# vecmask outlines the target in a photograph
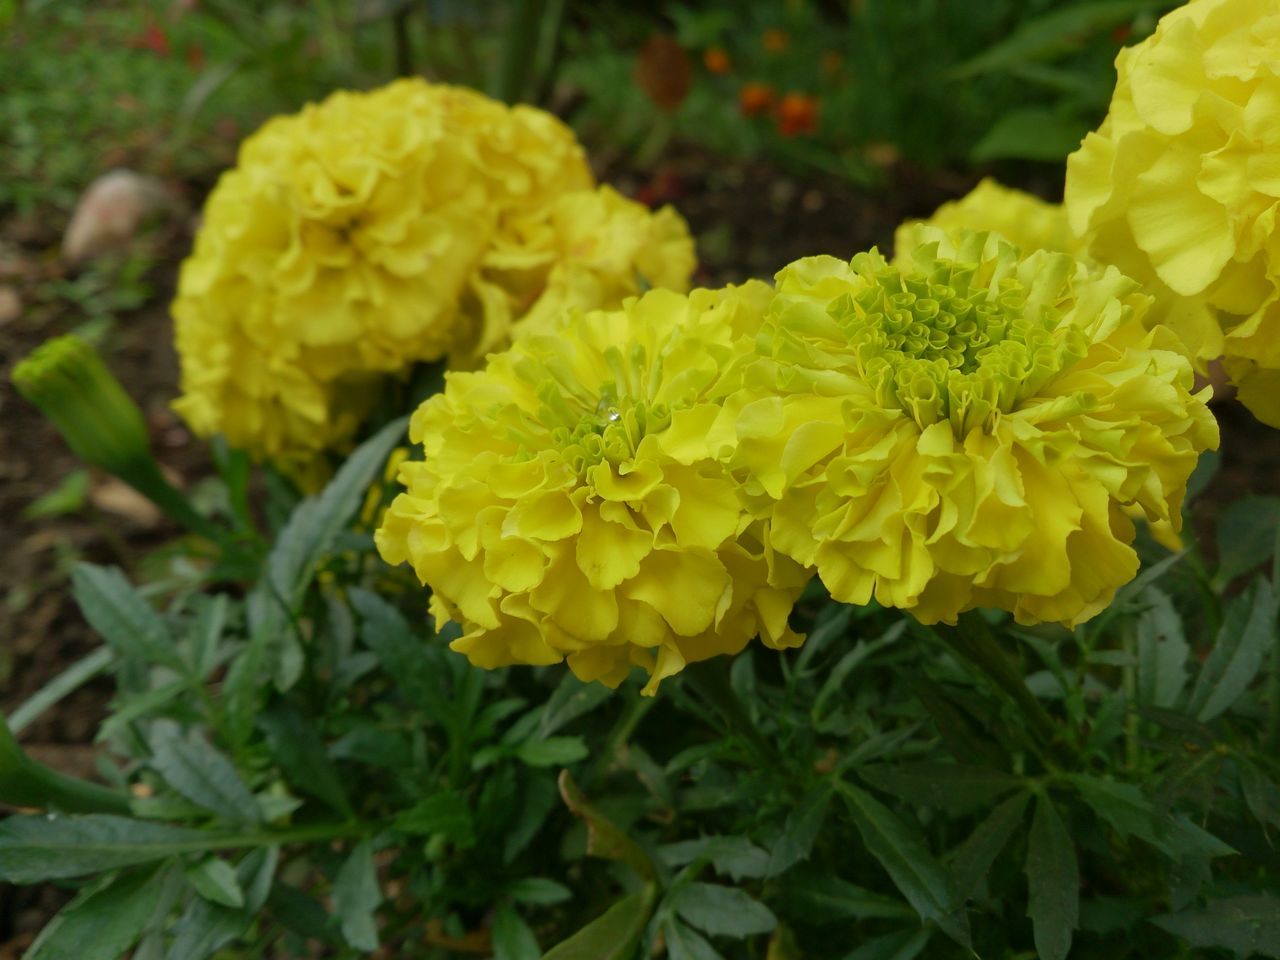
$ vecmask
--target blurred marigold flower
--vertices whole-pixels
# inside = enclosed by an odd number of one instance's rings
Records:
[[[782,136],[789,137],[814,133],[818,127],[819,102],[816,98],[802,93],[792,92],[785,95],[779,104],[776,113],[777,129]]]
[[[771,53],[778,53],[786,51],[790,47],[791,39],[789,32],[779,28],[768,28],[761,35],[762,48]]]
[[[768,111],[774,104],[776,95],[774,90],[770,85],[757,82],[748,82],[743,85],[739,94],[740,109],[745,116],[752,117],[760,115]]]
[[[703,52],[703,62],[706,69],[712,74],[721,75],[729,73],[732,68],[732,64],[729,55],[722,47],[710,47]]]
[[[1112,267],[1101,273],[1062,254],[1040,251],[1026,255],[994,234],[956,233],[918,224],[902,237],[894,264],[872,251],[845,262],[824,256],[797,261],[778,274],[778,295],[725,411],[735,419],[737,441],[732,461],[759,515],[771,517],[770,542],[776,550],[816,569],[835,599],[852,603],[878,602],[908,610],[923,622],[951,621],[971,607],[1007,608],[1022,623],[1055,621],[1074,626],[1099,612],[1139,568],[1126,507],[1137,504],[1149,518],[1177,525],[1186,482],[1201,451],[1217,446],[1217,428],[1201,394],[1192,394],[1193,371],[1171,333],[1141,325],[1148,298]]]
[[[1239,397],[1264,421],[1280,427],[1280,232],[1275,228],[1280,202],[1280,13],[1271,0],[1197,0],[1165,15],[1152,36],[1116,56],[1118,80],[1107,118],[1069,159],[1065,203],[1073,230],[1085,238],[1089,255],[1099,262],[1112,263],[1144,284],[1158,298],[1160,318],[1177,332],[1202,362],[1223,354],[1225,367],[1240,387]]]
[[[985,178],[963,198],[945,203],[923,222],[948,232],[963,230],[998,233],[1027,254],[1038,249],[1079,255],[1081,244],[1070,234],[1065,211],[1061,205],[1050,203],[1029,193],[1002,185],[992,178]],[[895,234],[895,249],[906,249],[915,241],[917,220],[900,226]]]
[[[306,487],[316,486],[328,470],[324,452],[345,448],[372,407],[381,380],[447,355],[456,363],[470,363],[509,342],[511,329],[545,295],[584,309],[617,304],[617,297],[636,292],[649,266],[682,290],[688,283],[659,251],[648,251],[630,229],[677,244],[684,223],[672,210],[650,215],[640,205],[596,192],[582,150],[569,129],[549,113],[526,107],[511,108],[465,89],[404,80],[369,93],[338,93],[298,114],[272,120],[242,145],[238,166],[222,177],[207,203],[195,251],[183,265],[174,311],[183,393],[175,406],[198,434],[224,433],[231,444],[274,461]],[[599,229],[601,245],[620,244],[627,252],[596,250],[589,266],[578,269],[576,236]],[[571,222],[562,205],[597,218],[589,223]],[[603,275],[617,266],[626,276]]]
[[[380,553],[390,564],[408,561],[432,592],[430,608],[438,623],[457,621],[464,634],[451,645],[481,667],[566,662],[578,677],[618,685],[636,664],[650,672],[647,694],[689,662],[738,651],[758,633],[770,647],[799,644],[786,619],[808,576],[796,563],[774,555],[765,542],[764,522],[748,516],[719,457],[730,436],[712,428],[722,408],[711,392],[724,370],[749,348],[772,293],[765,284],[750,283],[742,287],[683,295],[655,290],[617,310],[579,315],[553,335],[531,335],[491,358],[483,372],[450,372],[444,392],[428,400],[412,417],[410,439],[425,446],[425,460],[403,463],[399,478],[407,489],[392,504],[376,537]]]

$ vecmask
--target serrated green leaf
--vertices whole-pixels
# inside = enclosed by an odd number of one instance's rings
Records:
[[[491,934],[495,960],[539,960],[542,954],[533,931],[512,905],[508,903],[500,905],[495,914]]]
[[[72,570],[73,595],[85,619],[122,657],[147,664],[161,664],[181,671],[184,666],[176,651],[171,634],[161,617],[136,590],[118,568],[81,563]]]
[[[793,866],[808,858],[826,815],[831,795],[828,789],[820,789],[811,792],[793,809],[784,823],[781,835],[772,847],[766,877],[777,877]]]
[[[809,870],[795,872],[789,876],[785,886],[785,893],[788,909],[785,914],[791,918],[798,918],[808,923],[823,924],[856,919],[916,919],[917,912],[903,901],[865,889],[824,871]]]
[[[547,738],[580,716],[590,711],[610,697],[613,692],[601,683],[584,683],[567,671],[541,711],[537,732],[538,738]]]
[[[968,916],[955,912],[956,898],[950,877],[930,853],[918,830],[910,827],[871,795],[846,783],[842,788],[850,813],[866,847],[886,870],[899,890],[923,919],[930,920],[961,945],[969,946]]]
[[[561,883],[544,877],[527,877],[520,879],[509,885],[506,890],[507,895],[517,902],[539,905],[551,905],[571,899],[572,891]]]
[[[517,747],[516,756],[523,762],[534,767],[563,766],[571,764],[588,756],[588,748],[581,737],[562,736],[539,740],[526,741]]]
[[[191,671],[195,678],[204,681],[217,665],[219,647],[225,627],[230,603],[226,594],[218,594],[211,598],[202,594],[197,603],[197,615],[191,631],[190,647]]]
[[[245,902],[243,908],[235,909],[219,905],[203,898],[192,898],[172,929],[173,936],[165,960],[204,960],[245,933],[265,902],[271,888],[278,863],[278,850],[274,847],[260,847],[248,853],[235,868],[237,883],[244,892]]]
[[[333,888],[334,913],[338,917],[340,928],[347,943],[358,950],[371,951],[378,948],[376,910],[382,900],[372,856],[372,848],[369,841],[363,841],[356,845],[335,877]]]
[[[868,785],[917,805],[931,807],[957,814],[963,814],[988,805],[997,798],[1024,785],[1022,778],[987,767],[929,761],[901,765],[878,764],[862,768],[859,775]]]
[[[86,888],[46,926],[24,956],[24,960],[116,960],[136,942],[157,909],[163,896],[165,871],[157,867],[145,867],[116,875]]]
[[[149,763],[171,787],[187,799],[232,823],[254,824],[260,821],[260,811],[254,798],[239,776],[230,760],[214,748],[195,730],[184,736],[175,722],[157,719],[152,725],[148,738],[152,756]]]
[[[533,774],[525,776],[521,801],[518,813],[507,829],[503,846],[503,862],[509,864],[528,846],[556,803],[557,791],[554,783],[541,774]]]
[[[1194,947],[1232,950],[1238,957],[1260,956],[1280,959],[1280,898],[1264,895],[1209,900],[1204,908],[1155,917],[1150,921],[1168,932],[1185,940]]]
[[[604,914],[587,924],[570,937],[548,951],[542,960],[629,960],[649,919],[653,901],[653,888],[647,885],[643,891],[630,895],[611,906]]]
[[[398,816],[395,822],[396,829],[405,833],[426,836],[442,834],[452,843],[462,846],[469,845],[474,838],[473,816],[470,805],[464,795],[457,791],[446,791],[425,798]]]
[[[1275,640],[1277,597],[1267,579],[1257,578],[1247,592],[1229,603],[1213,649],[1197,677],[1190,701],[1190,709],[1201,722],[1209,722],[1229,709],[1245,691],[1256,676]]]
[[[231,908],[239,908],[244,906],[244,893],[240,886],[233,868],[225,861],[217,857],[210,857],[186,867],[184,873],[193,888],[202,897],[214,903]]]
[[[670,960],[724,960],[720,953],[703,937],[692,929],[673,918],[669,918],[662,926],[664,936]]]
[[[366,590],[354,589],[349,592],[350,600],[363,622],[360,631],[361,640],[378,658],[387,674],[393,680],[408,702],[442,725],[450,723],[450,699],[445,683],[447,672],[443,669],[438,650],[426,644],[414,634],[400,612],[380,597]]]
[[[957,850],[951,864],[952,874],[957,892],[963,903],[972,899],[995,861],[1023,820],[1029,794],[1020,793],[1003,801],[974,831]]]
[[[206,848],[217,835],[207,831],[172,826],[110,815],[91,814],[82,816],[43,815],[31,816],[11,816],[0,822],[0,880],[21,884],[87,875],[159,860],[177,854]]]
[[[1217,535],[1219,562],[1215,580],[1224,587],[1237,577],[1256,569],[1270,559],[1276,547],[1275,531],[1280,527],[1280,497],[1246,496],[1227,506],[1218,520]]]
[[[1186,682],[1190,646],[1185,638],[1181,619],[1168,596],[1155,587],[1150,587],[1142,593],[1142,600],[1148,605],[1137,621],[1137,699],[1140,704],[1159,707],[1170,707],[1175,703]]]
[[[1066,960],[1079,917],[1079,871],[1073,842],[1061,818],[1048,797],[1041,795],[1038,799],[1029,835],[1026,865],[1029,893],[1027,915],[1032,919],[1034,943],[1042,960]]]
[[[258,723],[264,732],[273,757],[283,772],[290,786],[296,790],[320,800],[345,817],[352,817],[353,811],[338,771],[330,759],[319,734],[307,718],[294,706],[282,701],[274,704],[260,715]]]
[[[690,882],[678,888],[671,898],[671,905],[679,916],[689,924],[712,936],[720,935],[740,938],[772,931],[777,926],[777,918],[767,907],[740,889],[701,882]]]
[[[586,822],[588,835],[588,855],[620,861],[627,864],[646,882],[656,881],[656,871],[647,854],[613,822],[589,804],[567,770],[562,770],[558,780],[558,785],[562,799],[573,814]]]
[[[931,939],[932,929],[926,927],[913,930],[904,930],[871,939],[846,956],[845,960],[913,960],[921,954]]]
[[[752,843],[745,837],[723,836],[710,836],[662,846],[658,851],[660,858],[670,866],[681,866],[699,858],[709,859],[716,871],[738,880],[765,876],[769,868],[770,858],[768,853]]]

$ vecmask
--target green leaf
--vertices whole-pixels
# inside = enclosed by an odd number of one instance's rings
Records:
[[[1032,919],[1034,944],[1042,960],[1066,960],[1079,917],[1079,872],[1073,843],[1061,818],[1047,796],[1041,795],[1038,799],[1029,835],[1026,865],[1029,893],[1028,916]]]
[[[192,672],[198,680],[204,681],[218,664],[219,646],[225,626],[230,603],[226,594],[219,594],[211,598],[202,594],[198,601],[196,619],[191,632],[190,651]]]
[[[830,798],[829,789],[819,789],[811,792],[792,810],[785,822],[780,836],[771,849],[766,877],[776,877],[808,857],[825,818]]]
[[[724,960],[720,953],[703,937],[674,918],[669,918],[663,923],[662,928],[670,960]]]
[[[282,701],[274,704],[259,717],[258,723],[264,732],[273,757],[279,765],[290,785],[299,791],[320,800],[345,817],[353,817],[353,811],[337,769],[329,757],[321,737],[309,720],[294,706]]]
[[[20,884],[82,876],[163,859],[176,854],[209,848],[218,835],[205,831],[171,826],[109,815],[62,816],[51,815],[11,816],[0,822],[0,880]]]
[[[582,737],[566,736],[523,742],[516,750],[516,756],[523,762],[534,767],[564,766],[585,758],[590,753]]]
[[[577,679],[572,673],[566,672],[542,710],[537,732],[538,738],[547,738],[575,719],[598,706],[612,695],[612,690],[600,683],[585,683]]]
[[[1245,496],[1226,507],[1217,524],[1217,537],[1219,561],[1215,582],[1224,587],[1237,577],[1256,569],[1269,559],[1276,548],[1275,532],[1280,526],[1280,497]]]
[[[630,960],[650,917],[654,897],[653,888],[647,885],[643,891],[628,896],[616,903],[603,914],[583,927],[570,937],[547,952],[542,960]]]
[[[500,905],[496,912],[491,932],[495,960],[539,960],[542,954],[533,931],[510,903]]]
[[[841,787],[855,824],[867,848],[885,869],[906,899],[923,919],[930,920],[961,945],[969,946],[968,916],[953,912],[956,897],[949,875],[931,855],[919,831],[909,826],[871,795],[846,783]]]
[[[203,898],[192,898],[173,927],[173,937],[165,960],[203,960],[245,933],[266,901],[272,886],[278,861],[278,849],[274,847],[260,847],[247,854],[235,868],[236,881],[244,893],[245,904],[240,910],[222,906]]]
[[[866,766],[858,774],[867,784],[917,805],[931,807],[960,815],[988,805],[998,797],[1024,785],[1022,778],[985,767],[927,761],[893,766],[885,764]]]
[[[816,925],[854,919],[917,919],[916,911],[900,900],[865,889],[824,871],[809,870],[793,873],[788,879],[785,890],[788,908],[787,915]]]
[[[693,926],[713,936],[721,935],[739,938],[771,932],[777,926],[777,919],[768,908],[740,889],[701,882],[690,882],[677,889],[671,899],[671,905],[679,916]]]
[[[396,829],[405,833],[427,836],[440,834],[456,845],[468,846],[474,839],[473,815],[466,797],[458,791],[446,791],[423,799],[411,808],[398,816],[395,822]]]
[[[1059,162],[1076,149],[1089,131],[1089,123],[1077,116],[1065,114],[1059,109],[1029,107],[1006,112],[986,133],[972,149],[971,157],[976,163],[997,159],[1018,159],[1051,162]]]
[[[260,811],[252,794],[243,783],[230,760],[214,748],[195,730],[185,737],[175,722],[157,719],[152,725],[148,739],[152,757],[149,763],[171,787],[187,799],[230,822],[252,824],[260,821]]]
[[[1228,710],[1245,691],[1256,676],[1274,642],[1277,600],[1271,584],[1265,578],[1257,578],[1246,593],[1232,601],[1228,606],[1213,649],[1197,677],[1190,701],[1189,708],[1201,722],[1208,722]]]
[[[998,70],[1005,70],[1028,63],[1052,59],[1081,48],[1096,34],[1127,22],[1140,13],[1157,10],[1168,5],[1160,0],[1103,0],[1099,2],[1074,4],[1024,21],[1003,39],[964,64],[951,75],[957,79]]]
[[[359,950],[370,951],[378,948],[376,910],[382,900],[372,856],[372,845],[366,840],[357,844],[337,874],[333,887],[334,912],[338,918],[342,933],[348,944]]]
[[[244,906],[244,894],[236,877],[235,870],[225,861],[217,857],[210,857],[185,868],[184,873],[191,885],[200,896],[214,903],[231,908],[239,908]]]
[[[518,880],[508,886],[506,892],[514,901],[539,905],[552,905],[572,899],[572,891],[559,882],[544,877],[526,877]]]
[[[932,929],[926,928],[901,931],[875,938],[864,943],[846,957],[845,960],[912,960],[921,954],[931,939]]]
[[[160,904],[165,889],[164,878],[166,872],[156,867],[146,867],[116,875],[85,889],[46,926],[24,956],[24,960],[115,960],[127,951],[138,939]]]
[[[586,822],[588,839],[587,850],[589,855],[623,862],[632,868],[645,881],[652,882],[656,881],[656,871],[647,854],[614,823],[589,804],[567,770],[562,770],[558,782],[562,799],[573,814]]]
[[[503,845],[503,862],[509,864],[528,846],[556,803],[557,795],[555,784],[543,775],[525,776],[519,810],[507,829]]]
[[[122,657],[150,664],[162,664],[182,672],[183,665],[166,624],[151,606],[132,586],[118,568],[79,563],[72,571],[73,595],[86,620]]]
[[[1140,704],[1159,707],[1172,707],[1186,683],[1190,647],[1185,638],[1181,619],[1168,596],[1155,587],[1147,587],[1141,598],[1149,605],[1137,620],[1137,699]]]
[[[1193,947],[1226,949],[1243,958],[1257,955],[1270,958],[1280,958],[1280,898],[1265,895],[1210,900],[1204,908],[1155,917],[1150,921],[1168,932],[1184,939]]]
[[[22,518],[29,520],[74,513],[84,508],[88,500],[90,481],[88,472],[83,469],[76,469],[66,475],[57,487],[41,496],[26,506],[21,513]]]
[[[354,589],[349,592],[350,600],[363,621],[360,635],[364,643],[375,655],[411,705],[423,711],[439,724],[447,726],[451,718],[448,692],[445,683],[446,671],[442,669],[437,650],[415,636],[401,613],[380,597],[366,590]]]
[[[764,877],[769,869],[770,855],[744,837],[728,836],[709,836],[662,846],[658,851],[660,858],[670,866],[681,866],[699,858],[704,858],[710,861],[717,872],[730,876],[736,881],[745,878]]]
[[[1003,801],[992,812],[956,850],[951,865],[953,879],[961,901],[966,902],[974,897],[994,862],[1022,822],[1029,794],[1019,793]]]

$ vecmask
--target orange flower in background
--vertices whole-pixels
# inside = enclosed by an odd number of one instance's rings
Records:
[[[776,28],[771,28],[764,31],[761,40],[763,48],[767,51],[773,53],[781,53],[789,48],[791,40],[790,35],[784,30]]]
[[[785,137],[811,134],[816,131],[818,123],[819,103],[817,99],[805,94],[793,92],[786,94],[778,106],[776,117],[778,132]]]
[[[729,55],[722,47],[710,47],[703,52],[703,62],[706,69],[712,74],[723,75],[730,72],[732,65]]]
[[[743,114],[749,117],[757,116],[769,110],[775,102],[775,93],[772,87],[766,84],[755,82],[749,82],[742,86],[739,96],[740,107]]]
[[[823,74],[828,77],[836,77],[842,72],[844,60],[842,55],[838,52],[834,50],[827,50],[822,54],[820,62]]]

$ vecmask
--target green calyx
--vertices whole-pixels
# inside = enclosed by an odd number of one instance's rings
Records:
[[[1011,412],[1022,399],[1035,393],[1052,376],[1085,355],[1085,335],[1073,325],[1060,323],[1063,314],[1046,302],[1028,303],[1029,292],[1017,278],[1007,274],[980,281],[981,265],[938,258],[911,271],[890,265],[875,252],[856,256],[851,264],[866,284],[860,291],[832,303],[831,314],[844,331],[862,378],[876,390],[879,404],[907,411],[922,428],[948,419],[959,437],[984,424],[997,412]]]

